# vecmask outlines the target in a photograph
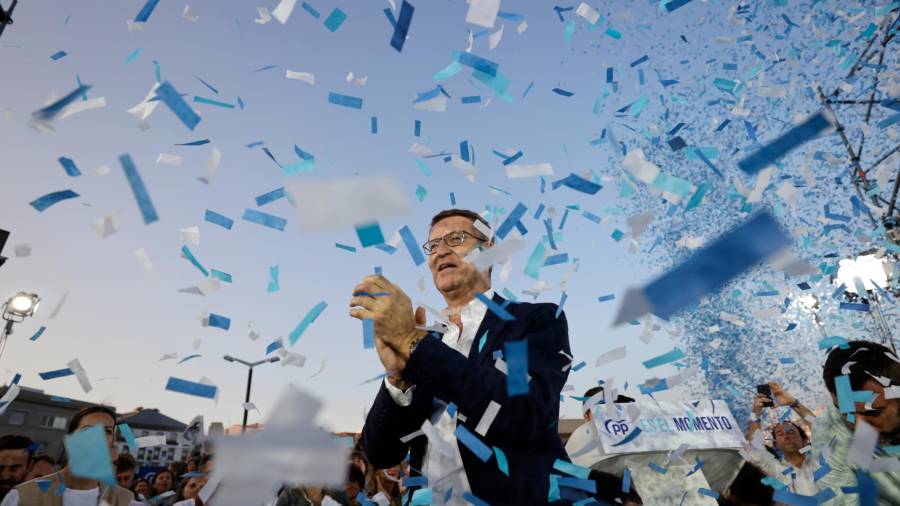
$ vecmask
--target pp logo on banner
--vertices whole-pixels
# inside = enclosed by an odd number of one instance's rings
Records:
[[[617,421],[610,419],[605,422],[604,426],[607,433],[613,435],[620,434],[624,435],[624,434],[628,433],[629,427],[625,420],[619,420]]]

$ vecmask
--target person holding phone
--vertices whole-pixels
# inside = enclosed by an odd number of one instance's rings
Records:
[[[752,414],[747,437],[751,444],[750,449],[744,454],[747,460],[758,467],[769,476],[785,484],[791,492],[809,496],[815,495],[819,489],[814,478],[814,472],[818,465],[808,452],[809,440],[807,419],[812,419],[816,416],[776,382],[771,382],[758,386],[752,409]],[[770,408],[776,406],[787,406],[800,416],[800,421],[786,420],[774,424],[770,429],[772,447],[765,446],[762,435],[758,433],[761,425],[760,418],[763,408]],[[754,442],[755,435],[760,441]]]

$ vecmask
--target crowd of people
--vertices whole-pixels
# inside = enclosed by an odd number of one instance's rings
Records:
[[[67,436],[94,426],[102,427],[106,436],[116,483],[104,483],[81,476],[71,469],[65,453],[58,461],[43,452],[40,446],[24,435],[10,434],[0,436],[0,494],[2,506],[58,504],[66,506],[95,505],[105,501],[111,506],[147,505],[156,506],[177,506],[203,505],[198,493],[206,483],[213,464],[212,454],[192,453],[182,462],[174,462],[166,468],[139,475],[139,468],[133,456],[128,453],[117,454],[114,445],[117,420],[115,410],[106,406],[90,406],[79,411],[71,420],[67,429]],[[46,493],[56,498],[47,503]]]
[[[823,381],[833,401],[818,415],[774,381],[763,386],[752,401],[752,414],[747,433],[747,446],[740,451],[746,460],[727,489],[718,498],[719,504],[747,506],[802,503],[788,500],[797,497],[815,498],[813,504],[840,505],[875,504],[900,504],[900,465],[888,463],[900,444],[900,413],[897,400],[885,386],[900,384],[900,361],[888,348],[873,342],[851,341],[829,352],[823,368]],[[59,504],[65,506],[96,505],[101,498],[111,506],[204,506],[200,494],[213,469],[213,454],[196,450],[164,469],[142,473],[131,454],[114,452],[116,413],[106,406],[83,408],[69,423],[68,434],[99,424],[106,433],[117,485],[107,484],[77,476],[70,468],[64,455],[59,462],[44,453],[27,437],[14,434],[0,435],[0,506]],[[420,475],[406,457],[392,467],[380,470],[371,464],[357,434],[348,463],[344,488],[336,489],[286,483],[274,497],[261,499],[261,503],[276,506],[362,505],[397,506],[408,503],[408,488],[403,479]],[[600,504],[621,504],[628,506],[644,504],[636,489],[617,474],[591,470],[589,476],[597,488],[590,498]],[[854,439],[861,423],[878,435],[872,462],[854,462]],[[603,387],[594,387],[584,394],[585,403],[603,404]],[[852,413],[841,404],[845,382],[856,395]],[[866,502],[861,494],[868,487],[881,502]],[[614,398],[616,405],[626,405],[636,400],[620,395]],[[55,502],[41,502],[44,493],[61,497]],[[594,409],[585,409],[585,422],[592,423]],[[591,458],[600,462],[604,457],[601,451]],[[570,446],[565,449],[571,454],[579,449]],[[215,494],[206,504],[215,504]]]

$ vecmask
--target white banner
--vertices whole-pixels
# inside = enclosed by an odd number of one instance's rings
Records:
[[[692,402],[661,402],[617,404],[613,409],[600,405],[595,407],[594,412],[597,429],[605,454],[617,454],[675,450],[684,444],[690,450],[739,448],[746,443],[741,429],[724,401],[718,399]]]

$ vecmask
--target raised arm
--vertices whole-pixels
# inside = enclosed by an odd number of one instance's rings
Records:
[[[555,305],[538,306],[529,317],[528,327],[523,337],[528,344],[528,373],[530,377],[528,394],[509,397],[507,390],[507,379],[505,374],[496,368],[493,362],[478,364],[468,359],[439,340],[429,336],[420,341],[407,363],[402,375],[420,387],[425,384],[430,387],[436,397],[456,404],[460,412],[477,422],[492,400],[502,406],[485,437],[493,441],[521,445],[534,441],[536,435],[558,420],[560,394],[569,373],[561,371],[567,360],[558,351],[570,352],[565,314],[555,317]]]

